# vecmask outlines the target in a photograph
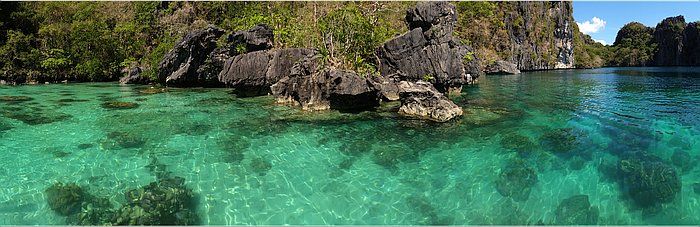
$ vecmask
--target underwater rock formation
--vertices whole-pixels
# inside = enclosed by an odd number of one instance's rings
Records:
[[[510,160],[501,171],[496,182],[496,189],[503,197],[510,197],[514,200],[519,201],[525,201],[528,199],[531,189],[538,181],[537,175],[534,169],[523,160],[517,159],[519,160]]]
[[[101,105],[102,108],[115,110],[122,109],[131,109],[138,108],[140,104],[131,102],[111,101],[106,101],[108,102],[103,102]]]
[[[85,225],[195,225],[199,223],[199,218],[194,212],[194,194],[191,189],[185,187],[183,178],[177,177],[164,178],[140,188],[129,190],[125,193],[126,204],[117,209],[102,207],[84,209],[67,219],[68,224]]]
[[[681,186],[681,182],[679,176],[673,168],[655,158],[646,156],[635,156],[621,159],[618,164],[618,170],[621,178],[619,183],[623,188],[626,194],[629,195],[636,205],[643,207],[648,207],[671,201],[680,192]]]
[[[455,104],[444,95],[436,90],[430,83],[422,81],[414,82],[401,81],[399,86],[401,105],[399,109],[399,114],[424,118],[438,122],[445,122],[450,120],[463,114],[463,109]]]
[[[588,195],[574,195],[562,201],[557,208],[555,212],[556,214],[555,225],[596,225],[598,221],[599,213],[597,208],[590,205]]]
[[[82,187],[74,183],[63,184],[59,182],[52,185],[45,190],[46,195],[49,206],[52,210],[61,215],[65,216],[77,213],[81,211],[81,207],[86,203],[89,197]]]

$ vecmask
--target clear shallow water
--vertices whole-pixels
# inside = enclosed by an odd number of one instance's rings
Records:
[[[700,200],[692,185],[700,181],[700,168],[695,167],[700,153],[700,68],[606,68],[590,70],[571,70],[523,73],[517,76],[482,76],[478,85],[465,87],[462,96],[453,99],[465,109],[465,115],[459,122],[434,124],[403,119],[393,114],[396,105],[386,105],[377,113],[346,114],[336,113],[305,113],[293,108],[274,105],[272,97],[236,98],[226,89],[171,89],[165,93],[147,94],[142,86],[121,86],[109,83],[0,87],[0,96],[28,96],[31,100],[0,100],[0,174],[3,184],[0,188],[0,224],[66,224],[65,219],[49,208],[44,190],[55,182],[75,182],[96,196],[107,197],[115,207],[125,202],[125,191],[156,181],[154,162],[180,178],[196,193],[196,211],[203,225],[225,225],[398,224],[556,224],[557,208],[563,200],[578,194],[587,195],[590,203],[598,212],[597,225],[648,224],[700,224]],[[637,207],[621,182],[606,175],[602,165],[616,164],[635,151],[656,157],[676,172],[681,181],[680,191],[670,200],[652,208]],[[101,107],[105,101],[122,101],[139,103],[135,109],[113,110]],[[675,165],[671,158],[674,152],[688,152],[692,165]],[[521,166],[525,173],[504,181],[503,174],[515,166]]]

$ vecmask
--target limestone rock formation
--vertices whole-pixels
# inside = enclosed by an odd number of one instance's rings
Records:
[[[670,17],[663,20],[656,26],[654,33],[654,39],[658,45],[658,49],[654,57],[655,65],[664,66],[675,66],[682,65],[683,39],[684,31],[686,24],[683,16],[677,16],[675,17]]]
[[[273,30],[264,24],[260,24],[250,29],[236,32],[231,34],[227,37],[229,49],[233,52],[237,52],[230,55],[240,54],[238,51],[239,47],[244,47],[244,53],[263,50],[267,50],[272,48],[274,40]]]
[[[210,53],[216,49],[216,42],[219,37],[224,34],[224,31],[211,25],[205,29],[193,31],[189,33],[177,43],[173,49],[162,59],[159,65],[159,69],[158,80],[162,83],[169,85],[189,87],[190,86],[210,86],[218,84],[217,77],[206,77],[197,73],[199,67],[203,65]]]
[[[144,67],[137,66],[133,66],[135,67],[130,67],[123,70],[122,73],[126,74],[127,75],[121,78],[120,77],[119,83],[122,84],[148,84],[152,82],[149,78],[147,78],[143,77],[142,73],[144,69],[142,68]]]
[[[485,71],[488,74],[519,74],[520,72],[515,64],[501,60],[497,60],[492,64],[488,66],[487,67]]]
[[[444,95],[435,89],[430,83],[422,81],[415,82],[401,81],[398,86],[401,104],[399,110],[399,114],[427,119],[438,122],[446,122],[463,114],[463,110]]]
[[[235,88],[240,95],[245,96],[256,96],[270,94],[270,86],[289,74],[292,67],[295,63],[305,58],[315,55],[317,51],[312,49],[300,48],[290,48],[288,49],[281,49],[265,51],[257,51],[244,54],[228,59],[224,64],[223,70],[218,74],[218,79],[227,86]]]
[[[333,69],[318,69],[318,57],[314,57],[298,63],[294,65],[289,76],[284,77],[271,87],[272,93],[277,99],[278,103],[297,105],[301,105],[302,109],[310,111],[315,111],[331,109],[335,109],[343,111],[352,111],[370,109],[379,105],[379,97],[378,90],[370,80],[355,73],[356,72]]]
[[[407,33],[387,41],[378,48],[377,53],[379,57],[381,75],[397,74],[402,76],[402,80],[414,81],[430,79],[440,92],[459,91],[462,85],[474,83],[477,78],[482,72],[472,49],[458,41],[452,34],[456,23],[457,13],[454,5],[446,2],[421,2],[407,11],[406,19],[411,30]]]

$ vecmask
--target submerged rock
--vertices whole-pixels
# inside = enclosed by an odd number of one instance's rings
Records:
[[[109,109],[117,110],[118,109],[131,109],[138,108],[140,104],[131,102],[111,101],[106,101],[108,102],[103,102],[101,105],[102,108]]]
[[[444,95],[436,90],[430,83],[421,81],[413,83],[414,82],[401,81],[399,86],[401,105],[399,109],[399,114],[423,118],[438,122],[445,122],[450,120],[463,114],[463,110]]]
[[[217,47],[216,42],[219,37],[224,34],[224,31],[211,25],[204,29],[193,31],[189,33],[177,43],[173,49],[162,59],[159,65],[159,73],[158,80],[163,84],[179,86],[216,86],[220,83],[216,77],[204,77],[205,75],[198,74],[197,71],[204,63],[208,55],[214,51]]]
[[[485,69],[486,74],[518,74],[521,72],[520,71],[515,64],[501,60],[497,60],[492,64],[488,66],[487,65],[486,71]]]
[[[537,175],[534,169],[523,160],[510,160],[501,171],[496,182],[496,189],[502,196],[511,198],[517,201],[525,201],[528,199],[531,189],[538,181]]]
[[[655,206],[671,201],[681,190],[681,183],[680,178],[674,169],[655,157],[644,154],[640,155],[635,155],[621,159],[618,164],[617,168],[620,185],[625,193],[632,199],[637,206],[644,208]]]
[[[688,171],[692,169],[695,165],[695,162],[688,152],[682,151],[676,151],[671,155],[671,160],[672,164],[678,167],[683,171]]]
[[[27,96],[0,96],[0,102],[13,103],[20,103],[33,100],[35,99]]]
[[[86,193],[83,188],[76,184],[72,183],[64,184],[59,182],[52,185],[45,190],[47,201],[51,209],[57,213],[64,216],[75,214],[81,211],[83,204],[87,202],[89,197]]]
[[[218,76],[219,80],[227,86],[235,88],[239,95],[246,96],[256,96],[265,95],[271,93],[270,86],[276,83],[282,78],[289,75],[294,64],[300,60],[317,54],[316,50],[303,48],[292,48],[288,49],[281,49],[266,51],[257,51],[236,56],[227,60],[224,65],[223,69]]]
[[[590,203],[587,195],[574,195],[562,201],[557,208],[555,212],[556,214],[556,218],[555,225],[596,225],[598,221],[599,213],[597,207],[592,207]]]

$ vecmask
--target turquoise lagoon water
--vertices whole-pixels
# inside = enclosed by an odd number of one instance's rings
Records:
[[[452,99],[466,111],[464,117],[454,123],[438,124],[401,118],[395,114],[397,104],[385,104],[376,112],[350,113],[306,113],[290,107],[275,105],[272,97],[237,98],[227,89],[170,89],[166,92],[153,94],[144,86],[122,86],[112,83],[95,83],[0,87],[0,96],[26,96],[32,99],[0,101],[0,177],[0,224],[45,225],[66,224],[65,218],[50,210],[44,190],[55,182],[75,182],[94,195],[108,198],[115,207],[125,202],[124,192],[157,180],[153,166],[185,179],[186,185],[196,193],[196,211],[203,225],[282,225],[353,224],[357,225],[474,224],[556,224],[557,208],[564,199],[580,194],[587,195],[590,203],[598,212],[597,224],[612,225],[645,224],[700,224],[700,196],[693,188],[700,180],[700,168],[695,167],[700,151],[700,68],[605,68],[589,70],[566,70],[481,77],[479,84],[465,87],[461,96]],[[654,156],[674,169],[681,180],[681,189],[672,199],[650,209],[638,207],[625,193],[626,185],[605,175],[601,165],[618,162],[625,153],[634,151]],[[518,163],[533,171],[517,196],[505,196],[497,189],[510,163]],[[114,100],[138,103],[138,108],[119,110],[103,108],[103,102]],[[692,164],[674,164],[671,157],[677,152],[687,152],[683,159]],[[511,179],[517,188],[523,179]]]

